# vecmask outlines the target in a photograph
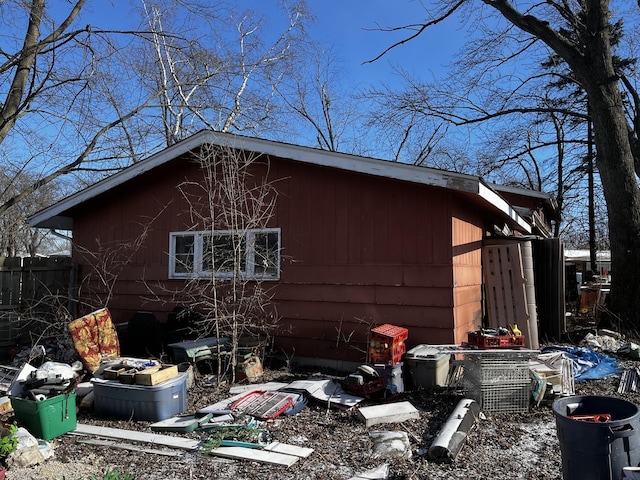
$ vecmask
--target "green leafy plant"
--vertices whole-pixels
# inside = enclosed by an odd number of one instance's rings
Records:
[[[10,425],[8,429],[6,427],[0,437],[0,460],[4,459],[17,449],[18,441],[16,434],[18,427],[16,423]]]

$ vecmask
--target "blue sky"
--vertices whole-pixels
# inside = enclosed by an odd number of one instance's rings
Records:
[[[418,38],[395,49],[373,64],[362,64],[376,56],[395,41],[403,38],[406,34],[376,31],[377,26],[394,27],[426,20],[426,13],[421,2],[416,0],[403,0],[392,2],[388,0],[308,0],[309,7],[318,20],[311,30],[314,37],[333,48],[343,70],[344,82],[354,87],[377,84],[381,81],[394,83],[393,67],[400,67],[412,74],[426,78],[441,71],[463,44],[465,35],[456,20],[449,20],[443,25],[431,27]],[[83,18],[98,27],[124,28],[128,20],[131,2],[127,0],[94,0],[88,6]],[[263,13],[274,31],[279,33],[284,18],[279,8],[279,0],[233,0],[231,3],[242,9],[252,9]]]
[[[390,45],[408,35],[374,30],[379,27],[395,27],[424,20],[426,13],[421,2],[414,0],[403,0],[392,2],[388,0],[309,0],[309,7],[318,19],[312,30],[314,37],[334,47],[334,51],[341,58],[346,78],[356,86],[364,85],[383,80],[389,82],[393,81],[393,67],[398,66],[413,74],[427,76],[432,72],[440,72],[462,45],[464,33],[458,30],[459,24],[449,20],[446,25],[431,27],[418,38],[408,43],[394,49],[379,60],[372,64],[362,64],[374,58]],[[275,16],[277,0],[238,0],[236,4],[249,6]]]
[[[393,2],[386,0],[307,0],[309,9],[316,19],[309,29],[310,36],[330,48],[333,55],[332,68],[339,72],[331,77],[333,93],[347,105],[364,90],[380,88],[384,85],[397,91],[405,86],[396,70],[400,69],[419,81],[430,82],[446,71],[446,65],[450,63],[466,41],[466,33],[457,19],[449,19],[442,24],[430,27],[418,37],[393,49],[374,63],[364,63],[375,58],[391,45],[411,35],[413,31],[389,32],[380,30],[429,21],[428,13],[419,0],[400,0]],[[77,25],[90,24],[96,29],[123,30],[139,28],[141,19],[134,11],[142,5],[141,0],[89,0]],[[253,10],[263,14],[266,26],[264,44],[269,45],[288,26],[288,20],[281,8],[281,0],[211,0],[211,6],[230,5],[236,10]],[[388,158],[396,152],[389,150],[391,140],[387,139],[380,145],[381,140],[374,130],[360,130],[356,123],[345,122],[338,148],[368,155],[375,151],[375,156]],[[287,137],[287,141],[316,146],[318,133],[307,124],[308,130],[302,125],[295,140]],[[69,6],[67,2],[53,2],[54,15],[67,13]],[[272,132],[274,138],[281,139],[282,132]],[[215,32],[225,36],[225,31]],[[369,131],[373,137],[368,138]]]

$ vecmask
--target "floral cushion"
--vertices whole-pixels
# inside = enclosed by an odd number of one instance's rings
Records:
[[[94,373],[98,368],[103,360],[117,358],[120,356],[120,350],[118,337],[109,312],[107,308],[103,308],[70,322],[68,327],[76,349],[85,367],[90,373]]]

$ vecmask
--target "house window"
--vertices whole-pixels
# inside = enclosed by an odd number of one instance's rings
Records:
[[[278,280],[280,260],[280,229],[253,229],[244,231],[230,231],[171,232],[170,237],[170,249],[169,278],[209,278],[213,275],[219,279],[232,278],[236,270],[242,278],[260,280]]]

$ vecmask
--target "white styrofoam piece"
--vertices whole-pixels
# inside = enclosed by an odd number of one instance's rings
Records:
[[[355,476],[350,478],[349,480],[384,480],[388,479],[389,473],[389,464],[385,464],[373,469],[369,470],[365,472],[360,473]]]
[[[28,363],[25,363],[9,385],[8,392],[9,396],[16,397],[22,397],[24,393],[24,383],[32,372],[36,371],[37,369]]]
[[[358,415],[365,423],[367,427],[378,424],[387,423],[400,423],[406,420],[415,419],[420,419],[419,411],[410,403],[405,401],[358,408]]]

